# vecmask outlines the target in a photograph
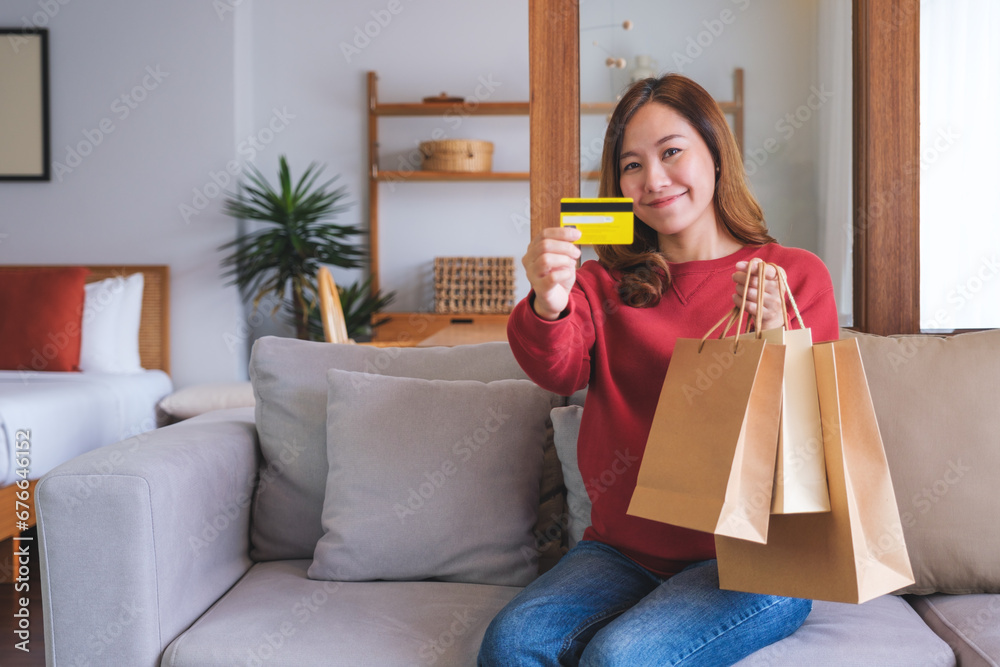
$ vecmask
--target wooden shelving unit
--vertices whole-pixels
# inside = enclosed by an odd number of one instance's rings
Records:
[[[463,116],[528,116],[529,102],[423,103],[382,103],[378,101],[376,72],[370,70],[367,75],[370,233],[369,240],[370,265],[372,291],[380,288],[379,257],[379,183],[529,181],[530,172],[457,172],[380,170],[378,163],[378,124],[381,117],[424,117],[457,114]],[[719,103],[724,112],[734,116],[734,129],[741,152],[743,148],[743,70],[737,67],[734,72],[733,100]],[[424,317],[434,321],[430,328],[456,318],[454,315],[439,316],[417,313],[385,313],[394,319],[408,321],[413,317]],[[614,103],[583,103],[580,114],[611,114]],[[383,340],[399,332],[387,325],[376,331],[378,339]],[[581,174],[584,179],[595,180],[599,178],[599,172],[589,171]],[[478,320],[483,315],[468,315]]]
[[[370,237],[370,268],[372,276],[372,290],[378,289],[380,285],[379,262],[379,184],[384,182],[401,183],[442,182],[529,181],[529,171],[507,172],[461,172],[380,170],[378,163],[378,120],[383,117],[428,117],[455,114],[462,116],[528,116],[529,102],[421,103],[380,103],[378,99],[376,72],[370,71],[367,76],[368,110]],[[393,315],[409,316],[408,312]]]

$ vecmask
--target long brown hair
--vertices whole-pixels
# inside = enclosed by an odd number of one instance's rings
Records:
[[[600,197],[621,197],[619,157],[621,153],[625,128],[638,109],[651,102],[666,105],[674,110],[696,129],[706,144],[718,169],[713,200],[716,217],[737,240],[745,244],[763,244],[775,241],[768,233],[761,208],[750,190],[738,147],[723,113],[718,104],[705,89],[687,77],[677,74],[668,74],[660,78],[647,78],[632,85],[622,97],[611,116],[605,137],[602,158],[599,189]],[[657,233],[636,216],[634,240],[630,246],[612,245],[594,246],[600,261],[618,280],[618,291],[624,303],[636,307],[651,307],[658,303],[670,280],[666,259],[659,250]]]

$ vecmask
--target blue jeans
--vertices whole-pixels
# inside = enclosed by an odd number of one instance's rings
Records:
[[[519,593],[493,620],[487,630],[479,654],[479,667],[506,665],[521,666],[685,666],[730,665],[752,653],[791,634],[804,622],[813,604],[807,600],[720,590],[716,560],[702,561],[665,580],[647,571],[611,547],[595,541],[582,541],[569,551],[558,564]]]

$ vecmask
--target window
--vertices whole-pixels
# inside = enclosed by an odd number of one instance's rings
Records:
[[[996,202],[1000,184],[1000,124],[996,111],[1000,106],[1000,4],[992,0],[924,0],[920,6],[920,326],[924,331],[944,331],[1000,327],[1000,207]]]

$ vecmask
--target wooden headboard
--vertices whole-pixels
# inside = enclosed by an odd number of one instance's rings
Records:
[[[169,265],[92,265],[87,267],[91,272],[86,279],[88,283],[116,276],[126,276],[136,273],[143,273],[144,288],[139,335],[139,349],[142,366],[147,369],[157,369],[170,373],[169,300]],[[61,268],[53,265],[3,265],[0,269]]]

